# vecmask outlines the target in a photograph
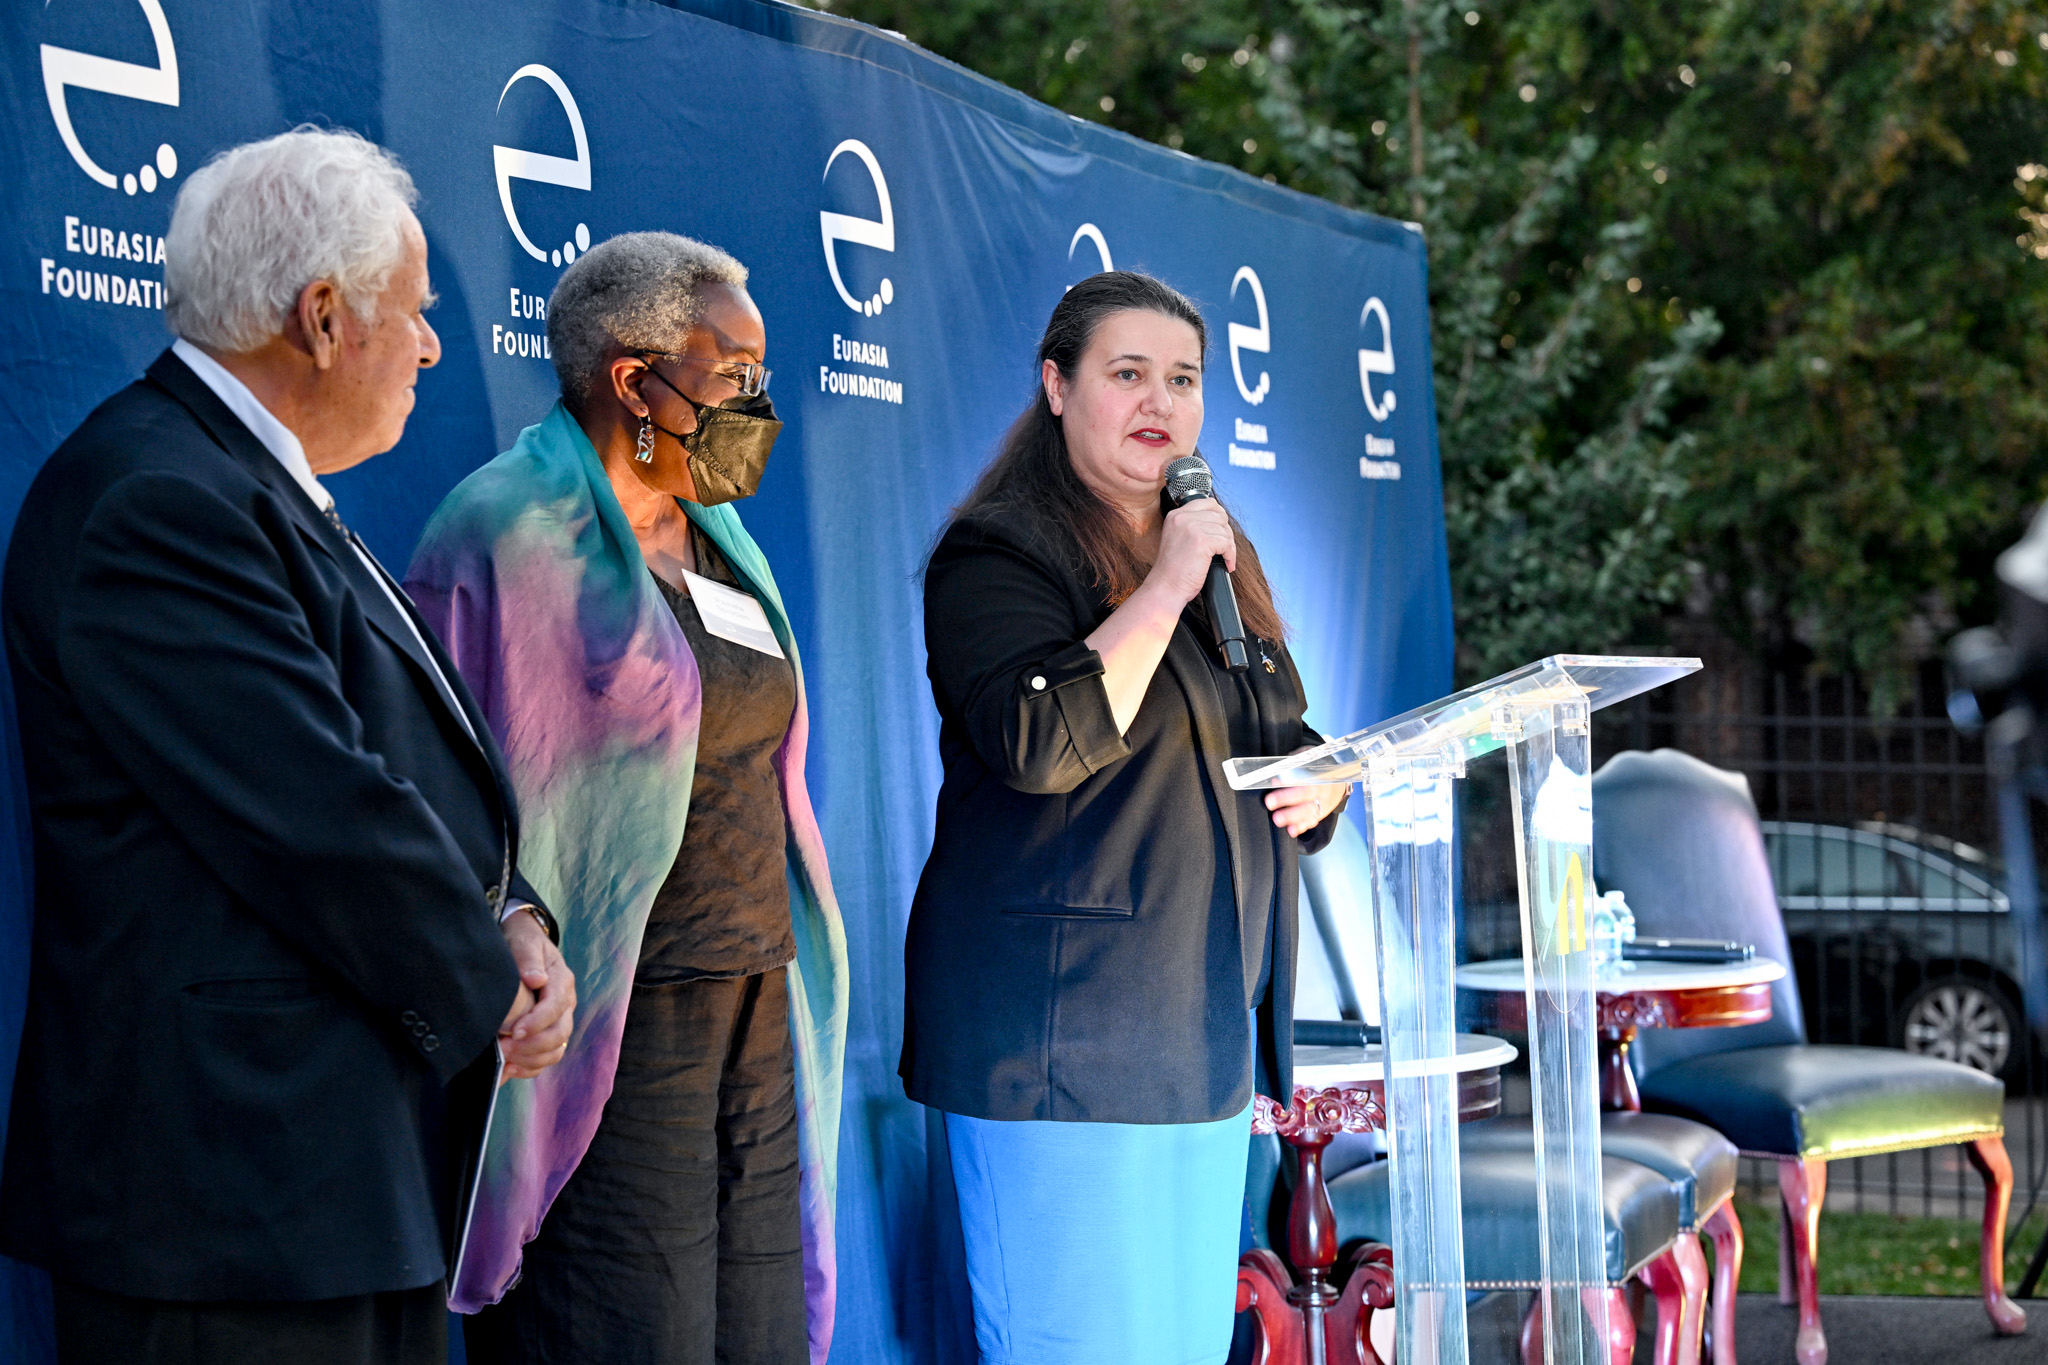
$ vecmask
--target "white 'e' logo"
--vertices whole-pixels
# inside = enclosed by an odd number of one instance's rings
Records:
[[[1379,348],[1359,348],[1358,355],[1360,378],[1365,403],[1374,421],[1384,421],[1396,409],[1396,394],[1389,388],[1385,389],[1380,400],[1375,400],[1371,375],[1391,375],[1395,373],[1394,351],[1389,316],[1383,303],[1377,296],[1368,299],[1361,314],[1360,327],[1364,328],[1367,318],[1377,317],[1383,341]]]
[[[493,148],[496,183],[506,219],[520,245],[535,259],[559,265],[573,260],[578,251],[589,249],[588,227],[578,223],[574,240],[550,252],[535,245],[522,228],[512,204],[510,181],[516,178],[589,192],[592,183],[588,141],[578,106],[564,81],[546,65],[530,64],[517,69],[501,92],[498,108],[513,85],[527,77],[539,78],[555,93],[570,121],[576,154],[573,160],[494,144]]]
[[[887,277],[880,281],[877,294],[865,301],[855,298],[844,283],[836,258],[835,242],[846,241],[888,252],[894,251],[893,211],[888,187],[876,157],[866,145],[858,140],[848,139],[840,143],[829,156],[825,172],[826,178],[840,153],[852,152],[867,168],[879,198],[880,220],[874,221],[834,212],[820,212],[823,247],[831,279],[840,297],[850,309],[868,316],[878,315],[893,299],[893,284]]]
[[[1228,342],[1233,374],[1238,389],[1247,403],[1256,406],[1262,403],[1270,388],[1269,375],[1262,370],[1255,388],[1247,385],[1240,361],[1240,350],[1249,350],[1267,354],[1270,350],[1270,333],[1267,306],[1259,278],[1250,266],[1239,268],[1233,279],[1230,294],[1233,300],[1240,283],[1249,283],[1252,296],[1257,308],[1258,322],[1256,328],[1231,321],[1227,328]]]
[[[1069,249],[1069,260],[1071,261],[1081,242],[1085,240],[1092,242],[1100,258],[1102,272],[1111,272],[1115,270],[1111,257],[1110,249],[1100,228],[1091,222],[1084,222],[1077,229],[1072,238]]]
[[[78,164],[92,179],[108,188],[123,187],[129,195],[155,189],[159,170],[165,178],[176,175],[176,153],[166,144],[159,147],[154,163],[119,179],[96,164],[85,151],[73,127],[67,103],[66,88],[77,88],[176,107],[181,97],[174,43],[159,0],[138,0],[154,38],[157,66],[145,66],[44,44],[39,47],[47,101],[62,142]]]

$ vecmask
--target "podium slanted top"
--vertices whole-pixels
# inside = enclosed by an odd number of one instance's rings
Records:
[[[1230,787],[1241,791],[1358,780],[1373,763],[1437,761],[1454,770],[1520,736],[1547,728],[1558,704],[1584,707],[1583,715],[1647,692],[1702,668],[1698,658],[1669,657],[1554,655],[1525,665],[1382,722],[1289,756],[1227,759],[1223,766]]]

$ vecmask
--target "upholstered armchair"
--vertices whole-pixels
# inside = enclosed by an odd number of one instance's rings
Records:
[[[1756,811],[1745,779],[1674,750],[1617,754],[1593,776],[1594,876],[1601,889],[1625,892],[1641,936],[1702,937],[1747,942],[1788,969],[1773,988],[1771,1020],[1738,1028],[1640,1031],[1631,1053],[1644,1109],[1709,1123],[1747,1154],[1776,1162],[1788,1234],[1781,1241],[1780,1299],[1799,1303],[1799,1365],[1820,1365],[1828,1358],[1817,1290],[1818,1232],[1829,1161],[1959,1143],[1986,1183],[1980,1271],[1983,1302],[1998,1334],[2023,1332],[2026,1316],[2002,1288],[2003,1236],[2013,1182],[2003,1142],[2003,1083],[1949,1062],[1889,1049],[1807,1043],[1800,1000]]]

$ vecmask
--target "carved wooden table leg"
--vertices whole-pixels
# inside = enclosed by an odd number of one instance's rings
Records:
[[[1240,1258],[1236,1311],[1254,1310],[1265,1345],[1261,1359],[1268,1365],[1294,1365],[1302,1359],[1301,1316],[1285,1297],[1292,1284],[1292,1277],[1275,1253],[1262,1249],[1253,1249]]]
[[[1391,1248],[1379,1243],[1366,1243],[1359,1249],[1336,1308],[1326,1315],[1328,1359],[1347,1365],[1393,1365],[1392,1361],[1382,1359],[1372,1341],[1373,1314],[1392,1309],[1395,1301]]]
[[[1353,1365],[1371,1355],[1360,1357],[1358,1344],[1365,1336],[1360,1320],[1361,1310],[1372,1306],[1361,1298],[1340,1295],[1328,1278],[1337,1259],[1338,1243],[1335,1218],[1322,1172],[1322,1153],[1337,1132],[1366,1132],[1384,1126],[1384,1112],[1377,1094],[1365,1088],[1339,1087],[1317,1090],[1297,1085],[1291,1106],[1285,1111],[1265,1095],[1256,1098],[1253,1133],[1277,1133],[1296,1153],[1297,1171],[1288,1220],[1288,1258],[1302,1279],[1285,1292],[1300,1316],[1292,1337],[1300,1344],[1289,1354],[1269,1332],[1266,1358],[1270,1365]],[[1247,1256],[1241,1263],[1239,1300],[1244,1303]],[[1254,1287],[1254,1299],[1264,1292]]]
[[[1640,1027],[1668,1027],[1669,1014],[1662,996],[1649,993],[1635,994],[1602,994],[1598,1000],[1600,1045],[1601,1105],[1607,1111],[1640,1112],[1641,1100],[1627,1055]]]

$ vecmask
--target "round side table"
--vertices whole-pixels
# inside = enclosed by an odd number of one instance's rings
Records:
[[[1730,1027],[1767,1021],[1772,1015],[1770,985],[1785,976],[1785,967],[1774,960],[1759,958],[1737,963],[1719,964],[1636,962],[1603,972],[1596,983],[1599,1013],[1602,1108],[1612,1111],[1638,1111],[1642,1105],[1627,1055],[1639,1029],[1646,1027],[1681,1028]],[[1488,993],[1492,1001],[1492,1019],[1500,1028],[1526,1028],[1524,961],[1515,957],[1467,964],[1456,969],[1457,987]]]
[[[1254,1134],[1276,1133],[1295,1152],[1297,1174],[1289,1210],[1287,1263],[1270,1251],[1255,1248],[1240,1260],[1237,1311],[1255,1310],[1265,1339],[1266,1365],[1327,1365],[1330,1361],[1382,1365],[1370,1339],[1371,1313],[1391,1308],[1394,1300],[1391,1252],[1383,1246],[1370,1247],[1340,1293],[1330,1283],[1328,1274],[1337,1261],[1338,1237],[1322,1167],[1323,1151],[1339,1132],[1358,1133],[1385,1128],[1383,1054],[1378,1043],[1361,1047],[1297,1046],[1292,1105],[1284,1110],[1266,1095],[1255,1099]],[[1457,1034],[1454,1056],[1417,1069],[1416,1074],[1456,1074],[1459,1079],[1459,1122],[1493,1116],[1501,1107],[1500,1068],[1517,1056],[1514,1046],[1488,1036]]]

